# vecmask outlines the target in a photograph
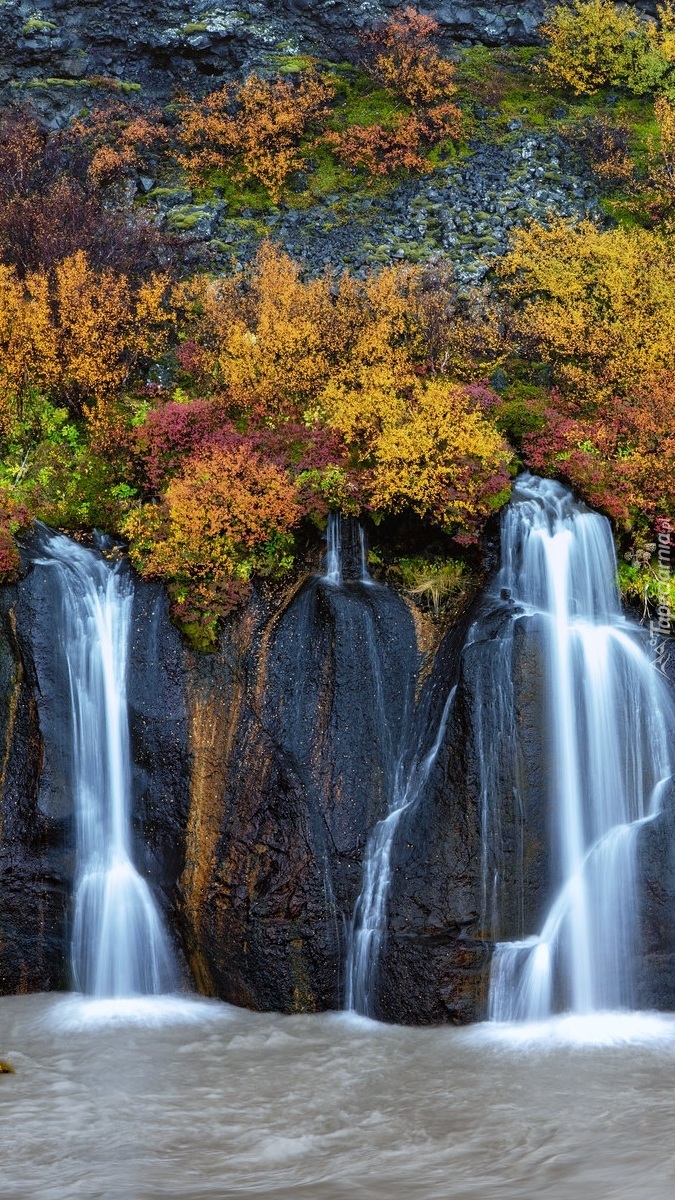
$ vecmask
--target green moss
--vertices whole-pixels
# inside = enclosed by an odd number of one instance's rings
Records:
[[[267,56],[271,67],[280,75],[294,75],[311,69],[315,65],[316,60],[310,56],[299,53],[277,53]]]
[[[244,184],[240,181],[235,181],[229,173],[221,170],[215,170],[209,174],[208,185],[194,190],[196,200],[205,200],[212,199],[216,191],[227,204],[228,215],[237,216],[247,209],[262,213],[267,212],[275,207],[266,189],[255,181],[251,181]]]
[[[191,22],[193,23],[188,23],[181,27],[180,32],[185,35],[197,34],[208,30],[208,26],[207,22]]]
[[[26,21],[21,29],[24,36],[28,36],[34,33],[47,33],[57,28],[56,24],[50,21],[44,20],[34,15]]]
[[[454,615],[458,614],[473,591],[475,586],[465,562],[454,558],[432,559],[420,556],[398,558],[388,569],[388,575],[424,608],[431,611],[437,616],[443,611],[449,611]]]
[[[55,77],[49,77],[45,79],[33,79],[26,85],[30,88],[39,89],[57,87],[80,88],[87,85],[87,81],[83,80],[67,79]]]
[[[186,196],[190,190],[182,186],[160,186],[152,189],[148,196],[156,199],[169,198],[175,196]]]
[[[195,210],[192,206],[177,206],[171,209],[167,215],[167,222],[175,231],[188,231],[196,227],[201,218],[206,215],[204,208]]]
[[[655,608],[660,604],[665,604],[675,613],[675,575],[671,575],[669,579],[664,581],[660,580],[655,570],[650,566],[635,566],[624,560],[620,560],[618,566],[618,582],[622,595],[629,601],[636,603],[647,604]]]
[[[27,84],[27,88],[38,89],[43,89],[56,87],[81,88],[95,87],[125,93],[140,93],[143,87],[135,82],[130,82],[109,78],[97,77],[78,79],[54,77],[48,77],[44,79],[33,79]]]
[[[329,128],[340,129],[353,125],[365,125],[382,124],[386,127],[391,127],[398,116],[410,112],[410,108],[403,103],[389,90],[377,87],[372,79],[364,72],[345,63],[331,69],[327,77],[334,85],[336,89],[333,115],[328,124]]]
[[[193,649],[203,653],[214,653],[218,647],[218,621],[214,620],[203,624],[195,622],[180,623],[178,627],[189,646]]]

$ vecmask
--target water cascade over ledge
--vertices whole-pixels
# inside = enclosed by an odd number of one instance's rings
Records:
[[[388,896],[391,884],[393,843],[401,818],[419,799],[440,750],[456,689],[452,687],[444,705],[434,743],[425,757],[409,765],[403,754],[397,763],[388,814],[376,825],[370,836],[364,858],[362,890],[357,900],[349,934],[346,976],[345,1008],[372,1017],[374,1009],[374,987],[385,934]]]
[[[51,569],[62,612],[57,631],[58,651],[69,680],[72,786],[76,820],[76,871],[72,943],[72,970],[76,989],[98,997],[126,997],[164,993],[175,984],[173,957],[163,923],[149,886],[137,871],[132,860],[130,817],[130,755],[127,701],[127,661],[134,582],[126,564],[113,561],[62,536],[44,531],[40,538],[38,564]]]
[[[502,522],[502,563],[496,592],[514,603],[510,625],[498,648],[501,735],[483,736],[483,824],[486,843],[496,835],[490,823],[490,793],[513,719],[510,651],[517,622],[537,622],[541,633],[546,697],[545,728],[549,744],[548,795],[540,798],[550,811],[550,855],[554,899],[539,931],[524,929],[520,938],[496,945],[490,978],[489,1016],[494,1020],[539,1020],[564,1009],[585,1015],[600,1010],[635,1007],[637,974],[641,963],[640,909],[636,874],[638,834],[659,813],[662,793],[672,774],[670,741],[675,724],[669,692],[644,650],[640,633],[622,616],[616,582],[616,561],[609,522],[576,501],[570,491],[555,482],[526,475],[520,478]],[[500,880],[484,877],[484,921],[498,925]]]

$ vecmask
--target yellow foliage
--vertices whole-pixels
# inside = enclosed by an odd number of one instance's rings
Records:
[[[311,402],[319,389],[341,344],[344,326],[334,305],[326,278],[302,283],[297,265],[266,242],[260,251],[253,269],[245,280],[227,279],[190,281],[176,290],[176,302],[186,307],[196,303],[198,316],[191,324],[193,335],[206,349],[205,366],[216,382],[262,406],[270,415],[288,412]]]
[[[192,337],[202,345],[211,375],[247,411],[253,410],[271,426],[298,419],[313,427],[326,425],[341,434],[360,479],[360,489],[373,507],[392,512],[406,507],[452,528],[466,529],[484,516],[492,496],[504,486],[503,467],[511,456],[500,436],[462,386],[432,374],[444,361],[456,369],[464,332],[456,336],[448,309],[447,275],[407,265],[386,269],[360,282],[345,274],[338,283],[329,276],[303,283],[294,264],[269,243],[262,249],[247,279],[183,284],[176,295],[180,306],[196,305],[188,326]],[[345,492],[345,510],[354,504]]]
[[[496,267],[514,307],[513,330],[532,356],[554,364],[557,381],[574,389],[581,398],[601,394],[626,394],[655,372],[675,370],[675,251],[668,238],[641,228],[602,230],[588,220],[574,228],[560,221],[549,229],[537,225],[515,233],[511,250]]]
[[[406,266],[387,269],[360,284],[345,273],[338,285],[329,274],[315,280],[301,281],[298,266],[271,244],[266,242],[246,279],[191,281],[175,290],[176,303],[194,314],[187,319],[190,333],[205,349],[205,365],[215,381],[263,409],[270,418],[304,414],[312,422],[326,385],[365,366],[385,362],[390,370],[414,374],[409,359],[425,360],[428,350],[419,270]]]
[[[669,1],[659,8],[660,24],[656,27],[630,6],[616,4],[609,0],[575,0],[571,6],[563,4],[553,9],[540,31],[548,43],[542,70],[552,85],[570,89],[577,94],[592,94],[605,86],[624,87],[636,94],[643,94],[666,85],[666,77],[675,58],[675,15]]]
[[[404,381],[382,368],[365,379],[362,389],[325,396],[330,423],[343,431],[354,452],[367,468],[365,486],[370,504],[377,510],[392,512],[411,510],[435,521],[452,532],[472,530],[490,511],[496,489],[491,486],[510,461],[511,451],[460,385],[440,379]]]
[[[650,138],[648,145],[648,158],[649,184],[655,194],[654,198],[661,209],[669,210],[675,202],[675,105],[663,96],[656,99],[654,110],[659,132],[657,139]]]
[[[6,432],[13,419],[20,417],[25,390],[34,386],[76,408],[83,404],[108,401],[125,384],[141,359],[161,353],[167,346],[172,317],[167,301],[167,279],[156,275],[134,291],[125,277],[108,270],[94,271],[82,251],[59,263],[52,273],[40,272],[29,274],[23,285],[10,268],[0,267],[0,420]]]

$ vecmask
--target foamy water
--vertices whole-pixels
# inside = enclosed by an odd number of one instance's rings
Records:
[[[675,1025],[672,1018],[648,1014],[595,1014],[591,1023],[563,1017],[541,1026],[412,1029],[384,1026],[344,1015],[286,1017],[251,1013],[220,1004],[173,998],[129,1002],[105,1015],[101,1004],[61,995],[0,999],[0,1055],[15,1066],[16,1075],[0,1075],[0,1195],[8,1200],[125,1200],[267,1198],[283,1200],[638,1200],[671,1200],[675,1190]]]

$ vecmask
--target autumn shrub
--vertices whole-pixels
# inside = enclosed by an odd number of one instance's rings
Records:
[[[414,107],[429,108],[446,100],[456,92],[454,64],[441,57],[438,46],[439,24],[433,17],[419,12],[411,5],[394,12],[388,20],[363,36],[362,41],[366,54],[364,66],[380,85],[390,89]]]
[[[186,461],[181,471],[170,481],[162,505],[149,504],[133,511],[126,520],[125,531],[131,540],[131,559],[145,575],[167,579],[175,616],[184,624],[194,643],[208,649],[214,644],[218,620],[227,615],[247,593],[252,573],[276,576],[292,566],[293,528],[300,516],[295,486],[283,471],[244,445],[215,447]]]
[[[658,135],[649,139],[648,148],[647,177],[646,184],[648,209],[653,217],[660,219],[671,215],[675,202],[675,104],[663,96],[655,100],[654,113],[658,128]]]
[[[384,270],[358,282],[345,273],[338,283],[329,276],[303,282],[294,263],[272,246],[267,244],[250,270],[237,279],[199,283],[189,330],[191,340],[202,346],[215,386],[225,389],[241,420],[245,415],[251,437],[270,429],[282,443],[290,428],[327,429],[338,439],[332,449],[314,447],[321,461],[312,465],[303,449],[302,470],[312,474],[317,491],[324,494],[330,478],[339,498],[336,506],[352,512],[355,499],[381,512],[411,511],[463,536],[472,536],[493,506],[503,500],[509,451],[490,419],[480,394],[442,377],[443,367],[453,360],[451,297],[444,272],[404,266]],[[181,302],[189,315],[190,284],[182,289]]]
[[[325,140],[339,159],[353,167],[360,168],[373,175],[388,175],[399,170],[418,171],[426,168],[428,151],[440,142],[461,136],[462,111],[451,99],[457,92],[454,65],[440,55],[437,41],[439,30],[438,22],[409,6],[395,12],[386,22],[363,36],[362,41],[365,50],[364,67],[378,85],[391,91],[409,110],[396,112],[389,126],[378,122],[368,125],[352,124],[341,130],[331,130],[325,134]]]
[[[12,494],[6,487],[0,487],[0,583],[8,583],[16,576],[20,563],[19,555],[16,543],[16,537],[30,522],[28,510]]]
[[[172,319],[168,302],[168,280],[158,275],[133,288],[128,279],[109,270],[96,271],[82,251],[59,263],[52,272],[39,271],[29,274],[22,283],[12,269],[0,266],[0,433],[6,432],[14,419],[21,419],[24,395],[35,386],[74,411],[106,404],[146,361],[151,360],[166,347]]]
[[[51,269],[80,250],[86,252],[90,264],[96,268],[108,267],[137,280],[147,276],[165,257],[166,239],[157,229],[127,213],[117,210],[107,202],[105,190],[90,174],[91,150],[72,132],[62,134],[47,130],[25,108],[7,109],[0,117],[0,261],[15,268],[21,276],[43,269]]]
[[[192,184],[197,186],[207,183],[213,170],[227,170],[239,181],[257,181],[265,187],[273,199],[278,199],[286,180],[302,163],[299,147],[300,140],[309,129],[321,124],[327,113],[327,106],[334,93],[333,85],[310,68],[291,81],[280,79],[269,80],[253,74],[241,85],[225,85],[201,101],[185,100],[180,107],[180,123],[177,135],[181,149],[178,158]]]
[[[660,26],[655,26],[631,6],[614,4],[611,0],[575,0],[571,5],[562,4],[553,9],[540,30],[546,41],[546,53],[541,69],[550,85],[569,89],[578,95],[594,93],[604,87],[621,87],[637,95],[674,87],[673,65],[675,58],[674,34],[675,16],[669,2],[659,7]]]
[[[411,512],[436,524],[462,542],[472,541],[489,514],[501,506],[509,495],[508,465],[512,455],[502,438],[462,386],[441,380],[401,381],[381,370],[370,383],[359,380],[354,391],[343,386],[328,387],[323,399],[329,422],[341,430],[351,454],[361,469],[363,490],[373,510],[390,513]]]
[[[634,181],[635,168],[630,151],[630,128],[624,121],[611,121],[605,118],[596,116],[588,119],[570,131],[572,137],[584,150],[596,174],[607,184],[623,188],[630,186]]]
[[[155,107],[138,110],[118,99],[79,117],[71,123],[64,137],[65,147],[79,156],[86,155],[86,169],[89,179],[96,188],[122,182],[135,172],[151,169],[155,164],[158,152],[164,149],[169,137],[169,131],[162,111]]]
[[[558,221],[548,228],[536,225],[516,232],[510,250],[496,267],[513,308],[511,323],[513,336],[521,341],[531,359],[550,364],[554,381],[581,404],[586,398],[591,404],[597,396],[630,395],[646,378],[675,368],[675,252],[669,237],[639,227],[603,230],[588,220],[574,226]]]
[[[547,364],[554,384],[547,402],[543,403],[540,390],[520,403],[531,413],[532,426],[522,425],[522,454],[529,465],[545,474],[556,474],[572,483],[584,497],[626,528],[672,510],[675,491],[675,439],[672,433],[672,414],[675,401],[675,259],[669,238],[643,228],[603,230],[586,221],[576,228],[559,224],[547,229],[537,226],[515,234],[513,248],[498,268],[513,307],[509,331],[522,356],[539,365]]]

